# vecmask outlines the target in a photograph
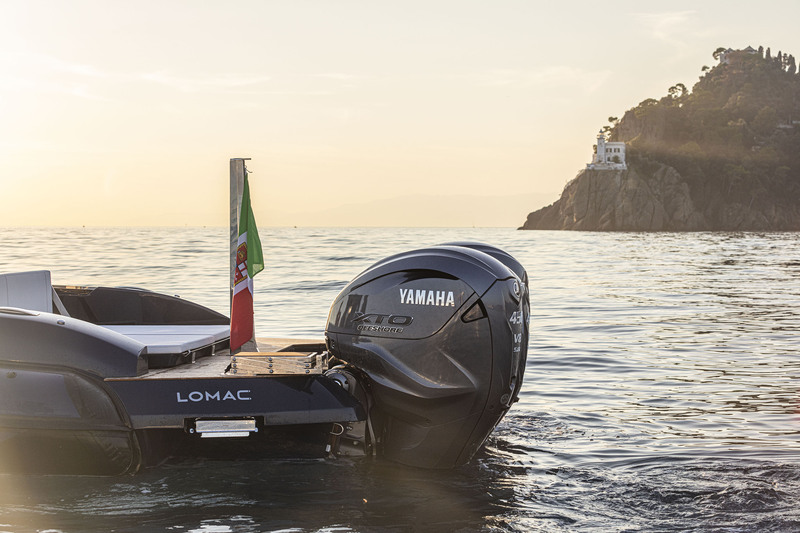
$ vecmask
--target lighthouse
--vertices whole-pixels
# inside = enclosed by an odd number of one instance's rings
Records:
[[[627,169],[625,154],[625,142],[608,142],[602,129],[598,134],[595,150],[591,163],[587,164],[587,169],[602,170],[600,169],[622,170]]]

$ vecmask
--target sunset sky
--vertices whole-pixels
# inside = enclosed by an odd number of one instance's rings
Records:
[[[800,4],[796,0],[761,3],[718,1],[545,2],[500,0],[306,1],[0,1],[0,226],[227,225],[229,158],[248,156],[254,208],[259,225],[298,225],[519,226],[529,211],[556,200],[563,187],[590,159],[594,137],[610,116],[619,116],[645,98],[662,96],[678,81],[691,88],[717,47],[763,46],[800,56]]]

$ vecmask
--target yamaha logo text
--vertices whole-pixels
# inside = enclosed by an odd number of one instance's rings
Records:
[[[453,291],[445,291],[418,289],[399,289],[400,293],[400,303],[409,304],[435,306],[455,306],[454,295]]]

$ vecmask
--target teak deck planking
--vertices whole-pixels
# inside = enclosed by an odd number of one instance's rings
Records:
[[[321,357],[316,357],[316,368],[308,368],[311,372],[305,373],[306,368],[296,366],[305,364],[305,362],[297,363],[297,359],[307,358],[312,354],[308,352],[277,352],[294,344],[322,344],[321,340],[311,339],[257,338],[258,352],[240,352],[232,357],[229,350],[222,350],[213,355],[199,358],[191,363],[186,363],[170,368],[152,369],[142,376],[114,378],[107,378],[105,381],[126,380],[183,379],[201,379],[216,378],[233,379],[246,377],[295,374],[300,375],[321,373]],[[270,374],[269,367],[264,367],[261,362],[255,363],[256,359],[264,359],[270,356],[274,358],[283,358],[288,356],[295,359],[287,370],[286,363],[278,367],[280,372],[276,371]],[[225,371],[231,366],[233,357],[241,359],[253,357],[254,361],[245,363],[247,371],[234,373]],[[302,370],[302,372],[288,372],[288,370]]]

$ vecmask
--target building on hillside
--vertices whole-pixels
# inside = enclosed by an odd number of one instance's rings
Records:
[[[605,169],[622,170],[627,169],[625,153],[625,142],[607,142],[605,135],[601,129],[598,135],[594,154],[591,163],[587,164],[587,169],[591,169],[600,170]]]
[[[755,49],[750,46],[742,50],[735,50],[730,48],[720,53],[718,57],[721,64],[728,64],[730,61],[731,54],[739,52],[753,55],[758,54],[758,50]]]

